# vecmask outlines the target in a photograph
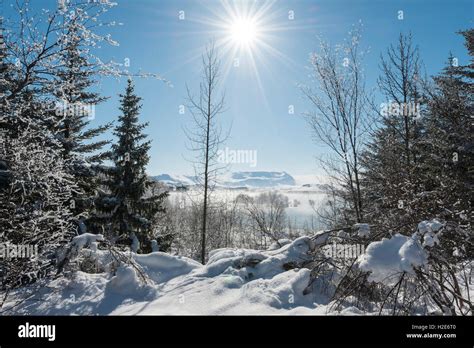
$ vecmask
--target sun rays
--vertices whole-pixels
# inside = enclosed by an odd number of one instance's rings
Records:
[[[222,76],[224,84],[231,74],[241,74],[252,83],[257,86],[261,97],[265,100],[265,95],[260,74],[276,61],[283,63],[286,68],[291,69],[299,66],[277,48],[282,42],[282,34],[302,28],[297,27],[289,15],[288,10],[275,7],[276,0],[259,1],[241,0],[221,0],[211,6],[204,2],[202,4],[207,10],[203,16],[188,17],[193,23],[196,31],[189,33],[200,37],[204,36],[213,41],[221,59],[222,65]],[[190,50],[186,62],[199,61],[207,42]]]

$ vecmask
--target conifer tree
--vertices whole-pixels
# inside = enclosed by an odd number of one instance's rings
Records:
[[[367,219],[384,230],[410,231],[420,217],[417,213],[420,197],[416,196],[420,193],[419,170],[419,156],[417,149],[420,135],[423,131],[419,121],[424,111],[423,106],[424,100],[421,95],[420,60],[417,47],[413,45],[411,35],[400,34],[397,45],[389,47],[385,56],[381,55],[381,75],[378,81],[379,87],[386,98],[385,103],[381,104],[380,117],[370,140],[362,157],[363,172],[362,187],[366,210]]]
[[[135,94],[133,82],[129,79],[125,94],[120,96],[120,109],[122,113],[118,119],[119,123],[113,131],[118,140],[112,147],[111,159],[114,165],[108,172],[106,183],[109,193],[102,197],[99,209],[103,213],[99,218],[102,222],[106,232],[117,239],[129,238],[134,242],[141,243],[132,248],[143,251],[149,250],[153,229],[153,220],[156,214],[164,210],[163,201],[168,193],[154,194],[151,189],[155,183],[146,176],[145,168],[149,161],[150,140],[144,140],[148,137],[142,132],[148,123],[140,124],[138,118],[141,107],[140,102],[141,98]]]
[[[46,118],[48,114],[41,109],[42,103],[38,102],[31,91],[22,91],[22,103],[16,104],[15,117],[4,113],[0,115],[0,124],[8,124],[9,128],[3,129],[0,141],[0,157],[8,166],[8,180],[0,188],[0,245],[26,246],[34,251],[32,257],[7,259],[0,262],[0,289],[9,289],[35,281],[48,275],[53,270],[65,244],[69,242],[74,234],[72,225],[73,213],[70,209],[73,195],[78,189],[73,176],[67,172],[64,160],[61,155],[61,144],[38,117],[32,117],[37,113]]]
[[[108,130],[112,124],[91,128],[90,123],[95,115],[95,106],[106,98],[88,90],[95,84],[93,78],[96,73],[93,64],[87,60],[87,47],[82,36],[79,22],[73,11],[67,15],[69,20],[60,41],[63,46],[59,59],[62,68],[58,70],[56,80],[53,86],[53,93],[59,104],[56,110],[56,118],[52,124],[53,130],[62,146],[62,156],[67,166],[67,170],[74,176],[79,188],[73,203],[73,209],[77,218],[77,225],[83,233],[87,227],[85,222],[93,210],[100,179],[101,163],[109,155],[103,148],[109,141],[94,141],[95,138]]]
[[[8,90],[8,69],[9,67],[6,61],[6,48],[4,40],[3,30],[2,23],[2,17],[0,17],[0,113],[4,116],[7,112],[6,101],[5,97]],[[9,180],[10,174],[8,168],[7,162],[5,158],[0,157],[0,189],[7,187]],[[6,132],[6,123],[4,118],[0,123],[0,141],[5,141],[4,139]]]
[[[5,60],[6,58],[6,46],[4,40],[3,30],[2,25],[3,21],[1,16],[0,19],[0,99],[4,99],[3,98],[7,90],[7,73],[8,65]]]
[[[472,59],[468,65],[460,66],[456,58],[451,55],[442,73],[434,78],[435,87],[431,94],[428,113],[425,121],[426,127],[426,138],[422,145],[424,182],[425,186],[424,190],[431,193],[432,201],[436,202],[431,209],[433,214],[441,215],[447,220],[455,221],[464,226],[470,225],[472,206],[473,175],[474,165],[474,148],[472,115],[474,115],[474,103],[473,99],[474,85],[474,30],[462,32],[466,39],[466,46]]]

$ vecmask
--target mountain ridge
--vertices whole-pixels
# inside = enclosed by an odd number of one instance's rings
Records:
[[[293,176],[284,171],[280,172],[276,171],[240,171],[229,173],[221,177],[218,181],[217,185],[220,187],[225,187],[234,188],[241,187],[264,188],[287,186],[297,186],[296,181]],[[156,176],[152,176],[153,179],[166,185],[174,187],[193,186],[198,182],[194,176],[184,175],[176,175],[164,173]]]

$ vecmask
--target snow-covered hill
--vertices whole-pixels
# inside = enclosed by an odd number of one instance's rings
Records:
[[[247,172],[236,172],[232,173],[226,177],[223,177],[220,184],[225,187],[244,187],[263,188],[267,188],[285,186],[292,186],[296,185],[295,179],[289,174],[285,172],[252,171]]]
[[[289,174],[285,172],[261,171],[249,171],[247,172],[233,172],[222,176],[218,181],[218,186],[225,188],[236,188],[240,187],[253,188],[267,188],[295,186],[297,181]],[[191,186],[196,184],[196,180],[195,177],[186,175],[178,175],[163,174],[152,177],[152,178],[169,186],[179,187],[180,186]]]
[[[153,179],[164,184],[168,186],[176,187],[183,186],[190,186],[195,185],[195,179],[193,176],[179,175],[161,174],[157,176],[153,176],[152,179]]]

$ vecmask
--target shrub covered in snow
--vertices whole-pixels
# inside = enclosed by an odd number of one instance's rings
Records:
[[[413,274],[415,267],[421,267],[427,265],[428,254],[423,248],[419,241],[419,237],[416,235],[409,237],[397,234],[389,239],[385,238],[380,241],[371,243],[367,248],[365,253],[359,258],[358,263],[361,270],[370,272],[369,280],[390,285],[397,283],[401,274],[405,272]]]
[[[418,229],[412,235],[408,236],[397,234],[369,244],[364,254],[359,257],[356,264],[357,270],[351,270],[358,286],[359,297],[370,298],[378,297],[380,313],[387,308],[393,308],[392,314],[399,312],[408,314],[433,312],[453,315],[473,313],[472,290],[468,275],[473,266],[472,253],[472,233],[456,225],[443,223],[437,220],[419,222]],[[368,293],[361,290],[365,281],[370,282]]]

